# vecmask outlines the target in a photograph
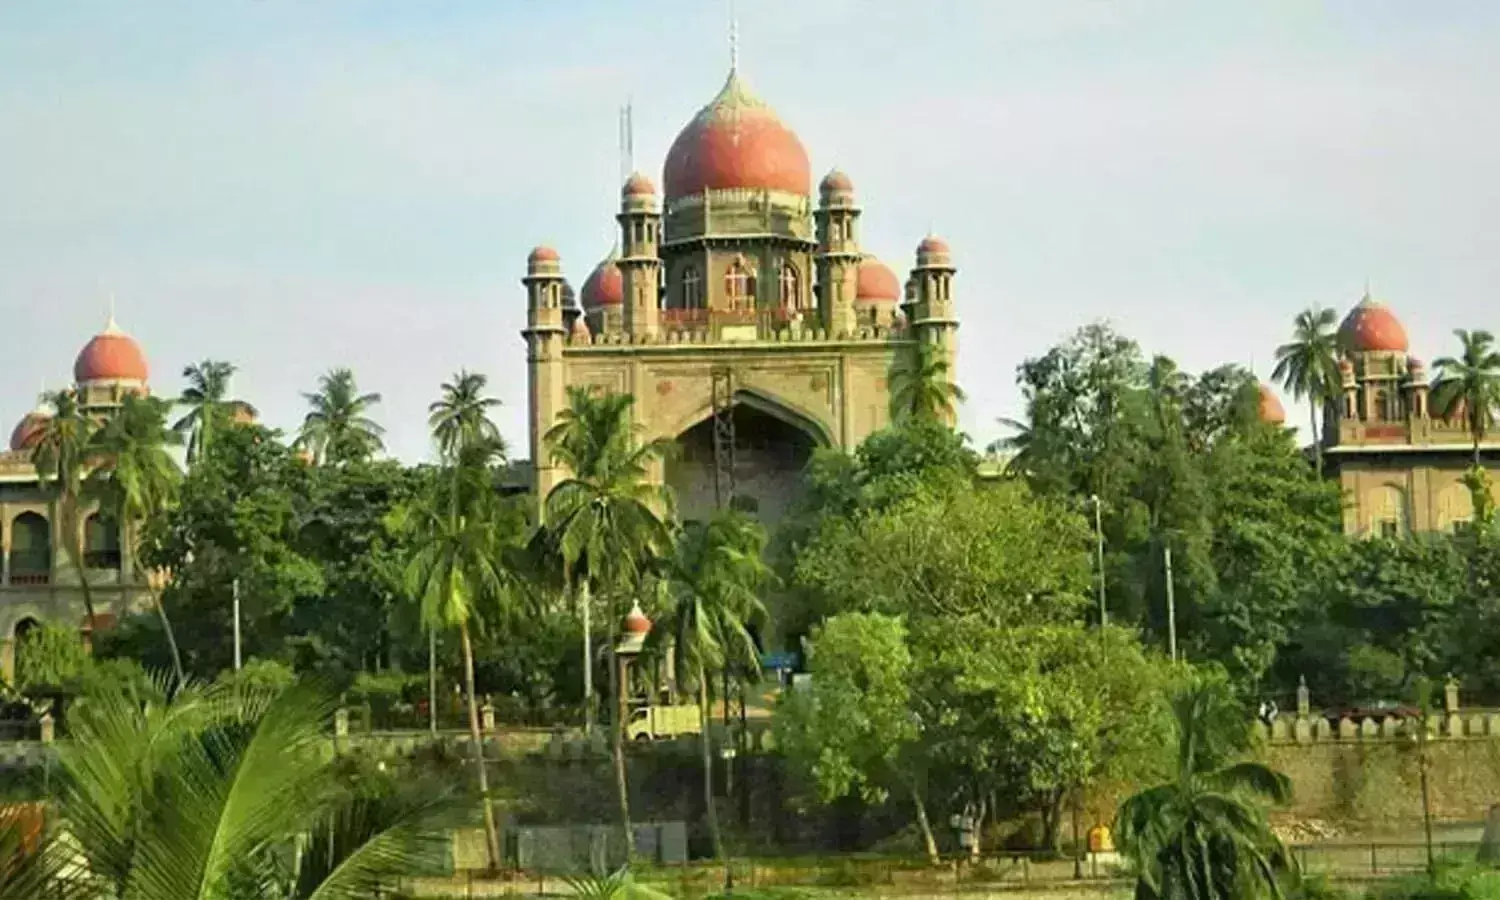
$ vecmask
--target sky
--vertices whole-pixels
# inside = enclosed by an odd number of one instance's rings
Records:
[[[463,366],[490,375],[502,430],[520,455],[525,446],[524,266],[533,244],[556,246],[575,286],[612,246],[618,193],[617,108],[634,104],[635,166],[658,179],[672,137],[719,88],[729,65],[729,0],[214,0],[50,0],[0,4],[0,421],[26,413],[40,388],[64,385],[78,349],[104,324],[112,294],[119,323],[146,347],[156,393],[176,394],[183,366],[208,357],[236,363],[235,394],[258,405],[267,425],[295,429],[320,373],[345,365],[384,400],[377,410],[391,453],[413,462],[431,455],[424,414],[440,383]],[[1500,328],[1500,4],[1489,0],[1237,0],[1048,0],[737,0],[740,72],[804,141],[817,176],[837,164],[852,177],[863,209],[863,245],[904,274],[924,233],[940,233],[955,249],[964,427],[981,445],[1006,432],[995,420],[1022,412],[1015,368],[1090,321],[1103,320],[1191,371],[1239,361],[1266,378],[1295,313],[1314,304],[1346,310],[1368,282],[1404,321],[1418,357],[1449,353],[1453,328]]]

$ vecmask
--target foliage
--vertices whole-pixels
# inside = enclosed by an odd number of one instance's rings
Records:
[[[1372,900],[1493,900],[1500,897],[1500,872],[1489,866],[1466,862],[1460,863],[1439,863],[1434,873],[1400,877],[1380,886],[1369,893]]]
[[[382,401],[379,393],[360,393],[352,369],[336,368],[320,377],[318,391],[303,395],[310,407],[298,435],[297,444],[310,452],[315,462],[335,465],[366,461],[383,449],[382,436],[385,430],[368,416],[370,409]]]
[[[25,631],[17,641],[15,648],[15,687],[22,692],[39,688],[60,688],[80,678],[88,664],[89,656],[76,630],[51,624],[43,624]]]
[[[1318,473],[1322,473],[1322,461],[1318,411],[1330,408],[1341,388],[1341,378],[1336,360],[1339,351],[1337,334],[1335,330],[1335,312],[1331,309],[1314,307],[1298,314],[1295,320],[1292,340],[1278,347],[1275,353],[1277,362],[1271,377],[1283,385],[1295,398],[1308,400],[1311,431]]]
[[[1432,410],[1441,416],[1451,419],[1462,418],[1470,432],[1474,466],[1480,465],[1480,446],[1494,423],[1496,410],[1500,405],[1500,349],[1496,349],[1494,336],[1489,331],[1459,329],[1454,332],[1462,347],[1459,357],[1442,357],[1434,361],[1439,376],[1431,392],[1430,403]]]
[[[927,341],[920,341],[911,345],[907,351],[899,355],[890,374],[892,420],[899,422],[944,422],[954,417],[956,404],[965,400],[965,393],[952,379],[952,366],[939,346]]]
[[[186,413],[172,425],[172,430],[186,439],[188,465],[193,465],[209,452],[217,434],[239,421],[252,421],[257,414],[256,409],[245,401],[229,398],[230,383],[237,367],[225,361],[205,360],[199,363],[187,366],[182,374],[187,383],[176,403],[186,408]]]
[[[637,883],[627,867],[606,876],[584,876],[565,879],[571,894],[584,900],[670,900],[669,896],[650,887]]]

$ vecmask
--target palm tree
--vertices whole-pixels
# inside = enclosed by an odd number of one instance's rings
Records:
[[[672,900],[669,896],[652,888],[636,883],[628,868],[623,868],[607,876],[590,876],[565,879],[573,896],[585,900]]]
[[[672,601],[655,640],[670,639],[675,645],[679,684],[696,680],[700,715],[700,742],[706,810],[716,855],[722,859],[724,854],[714,798],[708,686],[711,671],[737,666],[750,673],[759,674],[759,650],[747,626],[765,617],[766,610],[759,591],[775,579],[762,557],[766,542],[766,531],[756,520],[739,510],[728,509],[720,511],[707,525],[692,525],[678,535],[676,552],[670,566]]]
[[[1500,350],[1496,349],[1494,336],[1488,331],[1459,329],[1454,332],[1460,341],[1461,353],[1459,357],[1443,357],[1434,361],[1440,374],[1431,396],[1433,410],[1445,418],[1456,418],[1460,413],[1464,415],[1471,439],[1473,463],[1476,468],[1480,465],[1480,446],[1494,422],[1496,408],[1500,403]]]
[[[910,420],[927,421],[949,421],[953,417],[956,404],[967,399],[963,391],[952,379],[952,365],[942,354],[936,344],[924,341],[914,344],[909,352],[902,355],[891,369],[891,396],[892,418],[898,422]]]
[[[442,396],[429,406],[429,425],[442,460],[451,461],[458,449],[480,440],[501,441],[498,429],[490,417],[490,410],[500,405],[500,400],[485,395],[487,376],[461,369],[451,381],[441,385]]]
[[[1334,310],[1314,306],[1298,314],[1294,321],[1293,339],[1275,350],[1276,364],[1271,376],[1297,399],[1308,399],[1311,434],[1317,472],[1321,476],[1323,470],[1322,437],[1319,431],[1319,414],[1336,396],[1340,383],[1337,360],[1338,338],[1334,329],[1336,317]]]
[[[95,434],[91,445],[100,465],[89,474],[84,491],[113,513],[122,530],[123,570],[137,577],[140,545],[146,523],[163,516],[174,500],[182,474],[167,448],[181,442],[181,438],[166,425],[171,402],[143,395],[126,395],[122,406]],[[156,585],[147,576],[146,581],[166,637],[178,685],[185,683],[185,674],[171,624]]]
[[[1291,797],[1288,777],[1256,762],[1230,763],[1247,745],[1247,717],[1221,685],[1198,684],[1181,691],[1173,700],[1177,729],[1176,771],[1172,781],[1145,789],[1126,800],[1119,809],[1116,826],[1120,846],[1137,871],[1136,897],[1140,900],[1224,900],[1281,895],[1282,882],[1296,873],[1289,853],[1270,829],[1260,799],[1283,803]]]
[[[237,418],[254,416],[258,413],[253,406],[243,401],[229,398],[230,382],[237,369],[233,364],[224,361],[204,360],[183,369],[183,377],[188,381],[177,402],[187,408],[187,413],[171,426],[173,430],[187,439],[187,460],[190,466],[208,452],[214,433]]]
[[[384,429],[367,415],[371,408],[382,401],[379,393],[359,393],[353,372],[347,368],[337,368],[320,377],[318,392],[303,394],[311,408],[305,417],[296,442],[312,453],[315,462],[336,464],[365,460],[382,450]]]
[[[136,685],[110,682],[96,686],[69,709],[72,740],[58,747],[61,781],[56,799],[60,818],[67,823],[71,878],[87,897],[219,897],[352,898],[378,895],[380,888],[442,862],[451,802],[440,791],[377,789],[373,779],[361,779],[350,789],[337,759],[328,757],[323,730],[335,704],[331,696],[305,684],[276,693],[250,688],[179,689],[169,697],[164,684]],[[54,878],[56,890],[66,889],[66,871]],[[51,890],[25,896],[59,896]]]
[[[567,583],[578,590],[584,614],[585,711],[590,716],[593,702],[591,676],[592,657],[589,639],[589,584],[598,583],[608,599],[611,631],[618,620],[616,600],[640,581],[641,574],[668,551],[672,540],[662,517],[671,511],[670,493],[649,481],[649,466],[665,452],[665,441],[643,442],[631,418],[634,397],[624,394],[596,394],[585,388],[569,388],[569,405],[545,437],[552,459],[570,472],[570,477],[557,485],[546,499],[546,514],[551,542],[561,557]],[[617,714],[611,729],[618,793],[627,853],[634,854],[623,753],[623,722]],[[616,676],[611,640],[611,687]]]
[[[82,597],[90,626],[94,626],[97,621],[83,547],[83,485],[89,465],[88,452],[97,425],[83,410],[76,393],[69,388],[44,395],[43,402],[53,413],[43,424],[31,458],[40,479],[50,488],[51,520],[56,523],[64,551],[78,574]]]
[[[475,684],[472,627],[480,623],[480,604],[497,602],[507,593],[508,579],[498,560],[503,556],[507,541],[494,506],[499,502],[491,487],[492,465],[499,457],[497,445],[481,441],[462,449],[454,463],[456,475],[451,483],[441,482],[426,503],[413,509],[420,540],[406,571],[407,589],[420,600],[423,625],[430,630],[457,628],[461,640],[471,745],[483,810],[489,864],[493,870],[500,866],[501,852],[483,752]]]

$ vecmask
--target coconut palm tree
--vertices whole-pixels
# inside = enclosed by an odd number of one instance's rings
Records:
[[[224,361],[204,360],[183,369],[183,377],[188,381],[177,402],[188,411],[172,425],[172,429],[186,439],[188,464],[192,465],[207,453],[215,432],[239,418],[252,418],[258,413],[250,403],[228,397],[231,381],[237,369],[233,364]]]
[[[965,393],[952,379],[951,365],[940,353],[936,344],[923,341],[913,345],[909,352],[902,354],[893,366],[890,379],[892,418],[898,422],[910,420],[935,421],[949,421],[953,417],[956,404],[966,399]]]
[[[700,747],[706,812],[716,855],[723,859],[723,848],[714,797],[708,688],[712,671],[737,666],[748,672],[759,674],[759,651],[748,626],[765,618],[766,610],[759,594],[775,577],[762,558],[766,542],[766,531],[755,519],[736,509],[721,510],[707,525],[689,525],[678,536],[676,550],[670,564],[670,603],[651,641],[658,643],[668,639],[674,643],[678,683],[696,683],[700,716]]]
[[[59,746],[60,785],[55,802],[69,834],[67,854],[81,863],[52,879],[64,890],[66,877],[87,898],[212,897],[236,900],[271,896],[302,899],[372,897],[399,878],[430,870],[443,861],[452,801],[429,789],[402,791],[365,777],[350,787],[340,762],[327,756],[324,727],[336,704],[330,695],[305,684],[274,693],[242,686],[202,690],[189,686],[168,695],[165,684],[100,683],[70,708],[71,740]],[[25,896],[54,897],[50,890]]]
[[[84,492],[112,512],[122,531],[123,570],[137,577],[140,545],[146,523],[163,516],[174,500],[182,475],[168,448],[182,442],[180,436],[166,426],[171,403],[157,398],[132,394],[125,397],[122,405],[93,436],[91,448],[100,464],[88,476]],[[163,605],[161,594],[148,576],[146,582],[163,627],[178,684],[185,683],[185,675],[172,626]]]
[[[429,423],[441,460],[452,460],[458,449],[480,440],[495,442],[500,441],[499,430],[490,417],[490,411],[501,404],[497,398],[486,396],[487,378],[484,374],[460,370],[451,381],[441,385],[441,398],[429,405]]]
[[[1219,684],[1197,684],[1182,691],[1173,700],[1178,736],[1175,772],[1171,781],[1146,789],[1127,799],[1120,807],[1116,827],[1120,847],[1133,864],[1137,876],[1136,897],[1142,900],[1237,900],[1281,895],[1281,885],[1296,874],[1290,854],[1270,829],[1261,801],[1285,802],[1291,796],[1288,777],[1256,762],[1230,762],[1248,746],[1248,717]]]
[[[1339,346],[1335,327],[1336,315],[1334,310],[1315,306],[1298,314],[1294,320],[1293,337],[1291,341],[1278,347],[1275,352],[1276,364],[1271,376],[1298,400],[1306,399],[1309,404],[1311,439],[1314,450],[1316,469],[1320,476],[1323,468],[1319,414],[1336,397],[1340,382],[1337,361]]]
[[[645,442],[632,422],[633,396],[622,394],[595,394],[586,388],[569,388],[569,406],[545,437],[553,461],[566,468],[571,476],[556,486],[545,501],[550,542],[560,556],[568,585],[577,589],[584,614],[585,709],[591,713],[593,703],[591,678],[592,658],[589,640],[590,584],[597,584],[606,596],[611,630],[619,619],[617,601],[626,592],[639,584],[641,575],[670,550],[671,534],[663,520],[672,507],[669,491],[649,480],[649,467],[665,452],[666,442]],[[611,728],[620,808],[627,852],[634,853],[623,752],[623,723],[618,715]],[[611,688],[617,673],[613,661],[614,643],[611,639]]]
[[[315,462],[336,464],[366,460],[383,449],[384,428],[368,417],[369,410],[382,401],[379,393],[360,393],[352,369],[336,368],[320,378],[318,391],[304,394],[310,408],[298,433],[297,443],[311,453]]]
[[[1462,412],[1471,438],[1473,465],[1480,466],[1480,446],[1494,422],[1496,409],[1500,404],[1500,349],[1496,349],[1494,336],[1488,331],[1459,329],[1454,332],[1460,342],[1461,352],[1458,357],[1441,357],[1433,362],[1439,374],[1431,396],[1432,409],[1441,416],[1455,418]]]
[[[481,441],[462,448],[454,464],[456,475],[451,481],[441,480],[427,502],[411,509],[419,539],[406,571],[407,590],[420,601],[423,625],[430,630],[457,629],[462,649],[471,746],[483,810],[488,860],[492,870],[500,866],[501,852],[483,752],[475,684],[472,631],[482,623],[481,606],[499,603],[508,592],[508,576],[499,562],[508,544],[497,508],[499,501],[492,489],[493,464],[500,458],[497,445]]]
[[[95,421],[84,413],[77,394],[71,388],[43,395],[43,403],[52,409],[52,415],[42,423],[31,458],[40,479],[48,487],[52,512],[51,521],[56,523],[65,554],[78,574],[81,593],[90,627],[97,622],[91,585],[88,577],[83,542],[83,484],[89,468],[89,450],[96,427]]]

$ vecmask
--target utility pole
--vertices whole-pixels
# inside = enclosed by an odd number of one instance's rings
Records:
[[[240,610],[240,585],[239,580],[235,579],[232,584],[233,632],[233,652],[234,670],[239,671],[242,665],[241,615]]]
[[[1098,594],[1098,602],[1101,628],[1107,625],[1106,592],[1104,561],[1104,540],[1102,530],[1102,508],[1099,496],[1095,494],[1089,497],[1094,509],[1097,555],[1098,580],[1097,584]]]
[[[1172,549],[1169,539],[1164,545],[1165,588],[1168,624],[1168,639],[1170,660],[1175,663],[1178,659],[1177,652],[1177,640],[1175,618],[1174,582],[1172,563]]]

